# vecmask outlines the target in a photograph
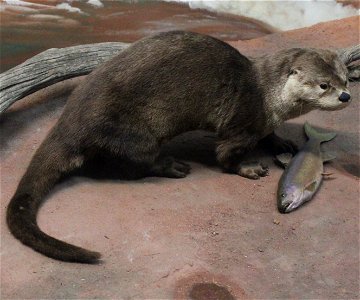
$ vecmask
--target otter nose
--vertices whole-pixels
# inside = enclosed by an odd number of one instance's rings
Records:
[[[351,97],[350,94],[346,93],[347,92],[342,92],[340,96],[339,95],[339,100],[342,102],[347,102],[349,101]]]

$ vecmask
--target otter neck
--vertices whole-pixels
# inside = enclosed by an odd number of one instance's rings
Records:
[[[278,53],[271,55],[267,55],[252,59],[253,65],[257,74],[258,86],[262,89],[264,97],[263,102],[264,109],[266,134],[271,132],[287,120],[308,112],[310,110],[303,104],[305,103],[296,98],[291,88],[291,82],[288,81],[288,72],[291,68],[291,63],[289,59]]]

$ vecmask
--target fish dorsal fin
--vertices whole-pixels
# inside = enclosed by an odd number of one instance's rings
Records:
[[[305,122],[304,127],[305,132],[308,138],[311,139],[315,139],[319,141],[320,143],[329,141],[336,137],[336,133],[326,133],[320,132],[316,130],[307,122]]]
[[[318,182],[314,181],[312,182],[305,187],[305,190],[312,192],[315,192],[316,188],[316,185],[317,183]]]
[[[332,160],[336,158],[336,155],[335,155],[331,153],[325,152],[321,152],[321,154],[323,162],[327,162]]]
[[[275,160],[281,167],[285,168],[289,165],[291,160],[293,156],[291,153],[282,153],[278,155],[276,155]]]

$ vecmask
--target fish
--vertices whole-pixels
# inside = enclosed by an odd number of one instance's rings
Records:
[[[286,167],[279,181],[277,195],[277,206],[280,213],[288,213],[296,209],[313,198],[320,186],[324,177],[331,174],[324,173],[323,163],[334,159],[337,157],[330,153],[322,152],[320,145],[321,143],[330,141],[336,137],[336,133],[321,133],[317,131],[306,121],[304,125],[304,130],[308,140],[300,151],[289,161],[289,156],[286,154],[282,154],[277,157],[278,161],[285,167]]]

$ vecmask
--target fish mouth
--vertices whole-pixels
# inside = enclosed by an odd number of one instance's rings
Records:
[[[294,210],[298,208],[303,202],[294,202],[290,203],[286,206],[285,213],[289,213]]]
[[[287,203],[280,205],[278,208],[279,212],[282,213],[286,213],[291,212],[287,210],[291,203]]]
[[[294,210],[300,206],[300,204],[293,202],[289,203],[282,204],[282,205],[278,207],[279,212],[285,214],[285,213],[289,213]]]
[[[289,213],[295,209],[297,207],[295,207],[290,204],[288,205],[287,206],[285,212],[285,213]]]

